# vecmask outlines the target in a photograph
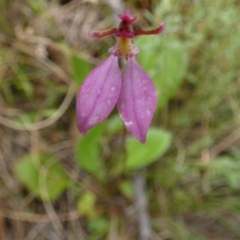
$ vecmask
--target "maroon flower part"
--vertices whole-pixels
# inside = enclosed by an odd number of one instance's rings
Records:
[[[118,15],[121,20],[119,27],[102,31],[93,31],[89,32],[89,36],[99,38],[103,37],[114,33],[117,38],[117,42],[113,47],[109,49],[110,56],[91,71],[86,77],[77,95],[76,109],[77,125],[80,132],[84,134],[92,127],[107,117],[110,113],[116,104],[121,118],[126,128],[143,144],[146,140],[146,134],[153,117],[156,107],[156,92],[153,84],[150,78],[143,68],[137,63],[136,58],[139,51],[137,47],[133,43],[133,36],[142,35],[158,34],[165,30],[165,26],[162,22],[157,28],[150,30],[133,30],[132,25],[136,18],[131,15],[130,11],[127,8],[123,13]],[[127,64],[121,73],[118,63],[118,58],[127,58]]]

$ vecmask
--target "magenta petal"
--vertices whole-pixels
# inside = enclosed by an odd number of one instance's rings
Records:
[[[150,78],[145,71],[136,61],[135,57],[130,57],[122,74],[122,85],[120,94],[118,102],[118,110],[126,128],[141,142],[144,143],[146,139],[146,133],[153,117],[156,106],[156,95],[154,86]]]
[[[80,132],[84,134],[92,127],[107,117],[114,107],[118,99],[120,91],[121,85],[121,73],[119,69],[118,62],[118,58],[112,55],[111,55],[91,71],[86,77],[78,93],[76,103],[76,111],[77,125]]]

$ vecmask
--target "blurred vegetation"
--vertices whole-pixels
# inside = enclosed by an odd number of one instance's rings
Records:
[[[125,131],[116,110],[103,122],[89,131],[86,136],[82,136],[77,132],[75,124],[75,95],[85,76],[92,67],[107,56],[107,51],[114,43],[114,37],[107,37],[103,39],[89,39],[86,33],[94,28],[100,30],[114,25],[109,7],[103,2],[93,1],[13,1],[2,0],[0,4],[0,122],[0,159],[2,171],[0,171],[0,239],[137,239],[138,233],[136,213],[134,211],[134,195],[132,183],[133,174],[140,168],[146,168],[147,182],[147,192],[152,230],[152,239],[171,240],[231,240],[240,239],[240,131],[239,127],[240,109],[240,80],[239,75],[240,59],[240,2],[234,0],[200,1],[153,0],[149,1],[125,0],[125,6],[130,7],[134,15],[138,16],[135,27],[150,28],[162,22],[166,23],[166,29],[160,36],[143,36],[134,38],[134,44],[140,48],[138,60],[154,81],[158,96],[158,106],[145,146],[139,143]]]

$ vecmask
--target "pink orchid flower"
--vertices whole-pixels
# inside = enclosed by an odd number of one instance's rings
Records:
[[[113,109],[116,104],[121,118],[126,128],[143,144],[146,140],[146,134],[153,117],[156,107],[156,92],[153,83],[148,75],[141,66],[137,63],[136,58],[139,50],[133,43],[133,37],[139,35],[159,34],[166,28],[162,22],[157,28],[150,30],[133,30],[132,25],[136,18],[131,15],[130,11],[127,8],[123,13],[118,15],[121,20],[119,27],[102,31],[93,31],[89,32],[89,36],[99,38],[107,35],[114,34],[117,38],[117,42],[113,47],[109,49],[110,56],[91,71],[86,77],[77,95],[76,108],[77,125],[80,132],[84,134],[92,127],[107,117]],[[121,73],[118,62],[118,58],[126,58],[127,62],[125,67]]]

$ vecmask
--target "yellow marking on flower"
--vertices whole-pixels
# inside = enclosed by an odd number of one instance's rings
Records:
[[[132,39],[130,38],[125,38],[119,37],[117,41],[118,48],[119,52],[122,57],[127,57],[130,53],[131,51],[130,50],[132,42]]]

